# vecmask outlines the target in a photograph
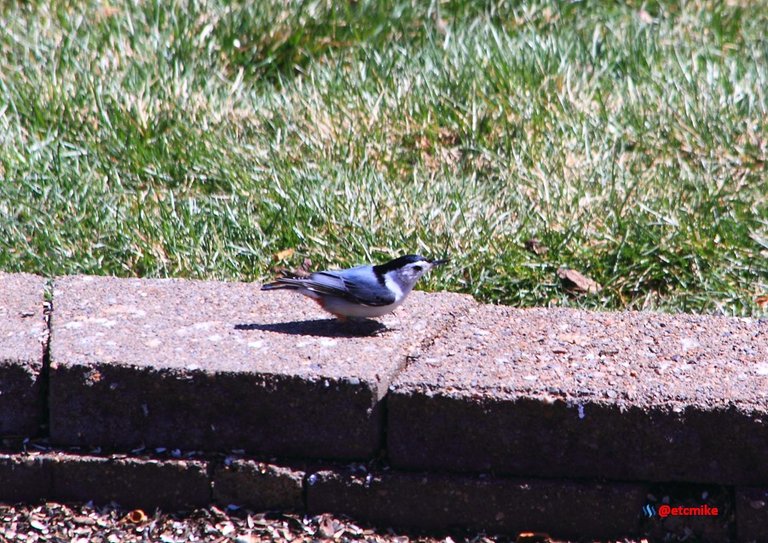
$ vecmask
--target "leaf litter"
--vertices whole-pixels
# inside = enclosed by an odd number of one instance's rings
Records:
[[[267,513],[255,513],[245,509],[223,510],[215,506],[183,513],[146,512],[140,509],[128,511],[114,504],[98,507],[92,504],[74,505],[48,502],[34,505],[0,505],[0,541],[17,541],[27,543],[92,543],[125,543],[152,542],[173,543],[189,542],[236,543],[258,543],[272,541],[299,543],[313,543],[323,541],[381,543],[509,543],[521,540],[517,536],[489,536],[483,533],[439,537],[406,533],[390,529],[359,524],[346,517],[328,514],[308,515],[275,512]],[[543,541],[557,543],[547,536]],[[632,543],[629,539],[622,543]]]

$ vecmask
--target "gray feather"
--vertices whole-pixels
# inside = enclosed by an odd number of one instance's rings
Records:
[[[262,290],[289,289],[299,290],[304,289],[323,295],[337,297],[358,304],[372,306],[384,306],[392,304],[396,301],[395,295],[378,282],[369,266],[362,266],[339,271],[325,271],[312,273],[309,277],[300,279],[284,278],[262,286]],[[364,271],[364,267],[369,269]]]

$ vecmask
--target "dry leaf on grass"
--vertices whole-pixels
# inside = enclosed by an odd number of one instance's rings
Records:
[[[277,266],[272,269],[275,275],[280,277],[295,278],[305,278],[312,274],[310,270],[313,262],[308,258],[305,258],[302,264],[299,268],[289,268],[285,266]]]
[[[285,260],[291,257],[295,252],[295,250],[291,248],[287,248],[276,253],[273,257],[275,261]]]
[[[637,15],[640,21],[645,24],[652,24],[656,21],[655,20],[651,14],[647,11],[643,9],[640,9],[637,13]]]
[[[543,256],[547,254],[549,248],[544,245],[536,238],[533,238],[526,241],[524,245],[527,250],[532,253],[538,256]]]
[[[557,275],[561,282],[563,287],[567,292],[574,293],[596,293],[603,289],[601,285],[590,278],[575,270],[562,267],[557,270]]]

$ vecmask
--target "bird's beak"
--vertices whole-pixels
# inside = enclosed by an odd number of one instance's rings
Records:
[[[439,266],[445,264],[450,261],[448,260],[450,259],[437,259],[430,261],[430,263],[433,267]]]

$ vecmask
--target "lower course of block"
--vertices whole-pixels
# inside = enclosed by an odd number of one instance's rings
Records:
[[[215,469],[213,479],[213,501],[220,506],[237,505],[259,511],[274,510],[300,511],[304,509],[303,488],[304,470],[295,467],[281,466],[253,460],[234,459]]]
[[[213,456],[191,459],[118,455],[104,456],[51,451],[30,453],[22,452],[0,454],[0,502],[35,502],[43,500],[103,504],[114,503],[125,508],[162,509],[166,511],[186,511],[214,503],[222,507],[236,505],[254,511],[286,511],[341,514],[379,526],[439,534],[470,531],[514,535],[524,532],[545,532],[556,538],[589,538],[596,539],[645,537],[656,541],[670,537],[703,541],[767,541],[766,523],[768,491],[757,488],[739,488],[727,487],[715,485],[660,484],[558,479],[523,479],[485,475],[404,472],[383,468],[372,472],[363,464],[325,464],[279,463],[246,458]]]
[[[546,532],[555,537],[571,538],[588,536],[605,538],[633,536],[640,533],[642,510],[647,494],[646,487],[640,484],[604,484],[583,482],[509,479],[453,475],[386,472],[345,474],[338,471],[325,470],[310,474],[307,480],[307,505],[310,513],[330,512],[347,514],[355,518],[383,525],[433,531],[478,530],[494,533]]]
[[[737,487],[735,495],[737,525],[738,535],[737,540],[744,543],[768,541],[768,488],[742,487]]]
[[[0,500],[7,502],[30,502],[42,500],[73,502],[116,503],[125,508],[139,507],[147,509],[158,507],[168,510],[183,510],[207,505],[210,501],[210,485],[207,469],[207,462],[198,460],[163,460],[117,456],[108,457],[51,452],[41,453],[0,454]]]

